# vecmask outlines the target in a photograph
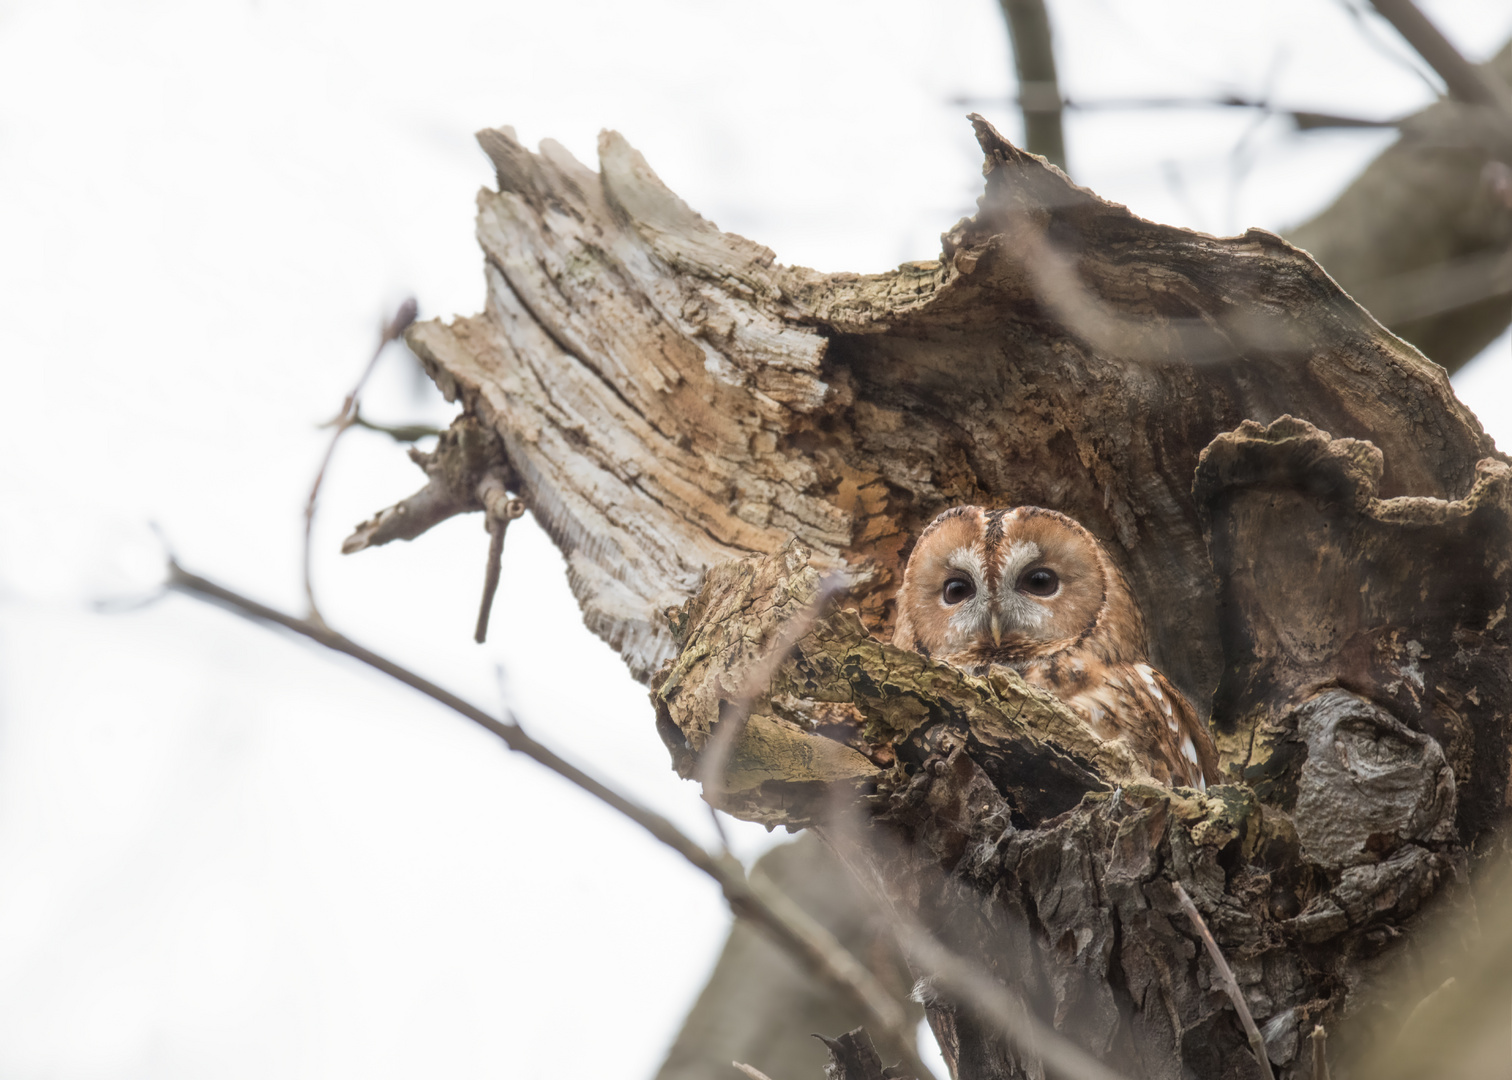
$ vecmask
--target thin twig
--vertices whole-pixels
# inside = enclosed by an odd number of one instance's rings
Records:
[[[1365,6],[1366,0],[1335,0],[1352,20],[1360,34],[1373,49],[1383,57],[1416,77],[1436,96],[1441,94],[1441,88],[1417,55],[1403,50],[1384,39],[1371,19]]]
[[[1181,883],[1174,882],[1173,889],[1182,908],[1201,938],[1222,982],[1225,991],[1235,1007],[1247,1036],[1251,1049],[1259,1063],[1264,1080],[1275,1080],[1263,1039],[1257,1027],[1232,970],[1208,927]]]
[[[731,1061],[732,1066],[751,1080],[772,1080],[769,1076],[760,1070],[748,1064],[737,1061]]]
[[[1317,1024],[1311,1033],[1312,1055],[1312,1080],[1330,1080],[1330,1071],[1327,1063],[1326,1048],[1327,1035],[1323,1024]]]
[[[475,643],[481,644],[485,642],[493,602],[501,575],[502,555],[508,520],[489,516],[486,520],[490,538],[490,543],[485,572],[485,580],[474,636]]]
[[[998,1028],[1013,1046],[1040,1059],[1048,1076],[1063,1080],[1127,1080],[1121,1074],[1107,1066],[1036,1016],[1021,996],[990,976],[978,965],[949,950],[921,926],[911,922],[898,928],[902,944],[913,960],[925,970],[931,972],[952,997]]]
[[[402,443],[414,443],[421,439],[440,436],[443,430],[427,424],[389,425],[381,424],[371,421],[361,415],[360,409],[356,409],[352,417],[352,425],[387,435],[395,441]]]
[[[871,906],[874,919],[890,928],[916,972],[921,973],[952,1002],[975,1013],[983,1023],[995,1026],[1005,1040],[1027,1059],[1037,1059],[1054,1080],[1127,1080],[1118,1072],[1102,1062],[1036,1015],[1020,993],[991,975],[980,963],[963,957],[944,945],[931,930],[893,904],[884,902],[867,888],[858,893]],[[855,806],[832,798],[821,831],[821,837],[843,863],[851,863],[850,854],[886,841],[886,833],[863,828]],[[850,865],[847,870],[860,882],[869,877]]]
[[[1512,119],[1512,102],[1507,87],[1483,68],[1470,63],[1411,0],[1371,0],[1371,4],[1442,78],[1451,97],[1467,103],[1487,106],[1497,109],[1508,119]]]
[[[751,706],[756,697],[769,687],[778,669],[787,658],[794,645],[808,633],[829,603],[845,586],[844,575],[833,573],[822,579],[813,598],[784,624],[776,640],[763,656],[747,670],[743,677],[733,711],[716,725],[701,754],[695,776],[706,793],[712,793],[716,800],[723,794],[729,760],[749,717]]]
[[[358,422],[359,395],[386,346],[400,338],[419,313],[416,300],[411,297],[402,302],[392,317],[381,329],[379,342],[356,384],[346,397],[339,413],[327,424],[334,430],[313,482],[306,506],[302,567],[303,581],[308,607],[308,618],[317,623],[322,623],[313,592],[311,565],[311,552],[313,523],[319,492],[338,442],[346,430]]]
[[[506,532],[510,522],[524,514],[523,500],[509,496],[504,478],[492,470],[478,484],[476,490],[478,501],[483,505],[486,516],[486,525],[490,535],[490,545],[485,572],[485,582],[475,629],[475,643],[485,643],[491,611],[501,574],[502,556]]]
[[[187,571],[170,558],[167,588],[221,606],[242,616],[280,626],[321,645],[354,658],[437,701],[498,737],[510,749],[524,754],[633,821],[719,884],[731,911],[761,928],[813,975],[856,1006],[872,1030],[919,1080],[934,1080],[934,1075],[920,1059],[905,1009],[854,955],[792,900],[763,881],[748,879],[739,861],[728,855],[716,857],[661,815],[618,793],[524,733],[510,710],[501,721],[449,691],[312,620],[293,617]]]
[[[1290,119],[1301,130],[1332,128],[1392,128],[1402,123],[1399,119],[1375,119],[1332,113],[1283,107],[1264,99],[1253,99],[1231,94],[1210,97],[1173,97],[1082,99],[1062,97],[1059,108],[1076,112],[1186,110],[1217,108],[1251,109]],[[1039,111],[1048,104],[1042,100],[1022,97],[1004,98],[993,96],[958,95],[950,100],[952,104],[967,107],[999,104],[1006,100],[1018,105],[1025,112]]]

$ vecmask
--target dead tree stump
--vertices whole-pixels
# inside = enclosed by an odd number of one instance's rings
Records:
[[[1257,1077],[1243,1033],[1173,895],[1183,883],[1232,962],[1280,1077],[1311,1076],[1306,1036],[1317,1021],[1353,1016],[1357,1039],[1388,1026],[1369,981],[1384,959],[1407,950],[1426,903],[1464,878],[1508,800],[1510,470],[1437,367],[1373,322],[1305,253],[1262,230],[1222,239],[1147,222],[1081,188],[974,117],[988,181],[978,214],[945,233],[941,258],[878,275],[826,274],[776,265],[772,251],[713,227],[668,191],[620,136],[603,135],[597,174],[549,142],[533,155],[506,130],[481,133],[500,185],[478,197],[488,292],[482,315],[414,326],[408,340],[475,434],[450,440],[494,455],[467,471],[428,462],[431,478],[494,469],[560,545],[585,619],[652,688],[658,727],[679,770],[691,777],[722,723],[737,726],[724,776],[705,796],[744,818],[825,832],[878,897],[1019,990],[1042,1017],[1131,1077]],[[1092,740],[1059,703],[1004,672],[981,679],[886,644],[892,598],[913,536],[939,510],[960,503],[1051,506],[1082,520],[1120,560],[1147,616],[1154,660],[1211,719],[1227,782],[1204,793],[1152,787],[1120,753]],[[956,1076],[972,1080],[1044,1075],[958,1002],[938,999],[928,1009]],[[844,595],[815,613],[822,574],[843,574]]]

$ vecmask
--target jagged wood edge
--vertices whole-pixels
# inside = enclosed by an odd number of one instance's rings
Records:
[[[674,650],[659,613],[687,599],[708,566],[755,551],[774,551],[795,535],[829,564],[869,565],[877,531],[908,530],[881,494],[889,477],[835,458],[842,490],[814,495],[802,456],[761,444],[813,430],[826,414],[848,407],[848,387],[827,381],[821,364],[834,335],[872,335],[949,322],[966,328],[995,311],[1006,289],[1031,295],[1046,283],[1027,281],[1036,231],[1053,213],[1089,237],[1105,227],[1123,231],[1112,249],[1079,251],[1077,272],[1103,291],[1141,242],[1157,235],[1239,275],[1261,272],[1276,284],[1274,303],[1308,312],[1319,340],[1356,342],[1358,374],[1421,387],[1448,445],[1476,444],[1471,455],[1491,449],[1438,370],[1376,326],[1303,252],[1260,230],[1224,240],[1149,223],[1075,185],[974,118],[987,159],[988,190],[979,213],[947,234],[943,258],[875,275],[827,274],[776,265],[771,251],[712,226],[661,184],[637,152],[612,132],[601,137],[601,172],[591,172],[550,142],[531,155],[505,130],[479,136],[498,167],[500,191],[480,193],[479,237],[488,255],[489,308],[482,316],[414,327],[408,340],[444,390],[498,431],[527,503],[569,559],[569,577],[590,626],[619,650],[643,680]],[[1285,319],[1239,312],[1216,325],[1202,318],[1097,318],[1073,295],[1060,312],[1097,349],[1170,359],[1234,354],[1268,338]],[[510,409],[520,379],[537,379],[536,396],[587,394],[580,409],[565,401],[552,424]],[[697,443],[699,409],[717,415],[755,451],[684,446],[690,431]],[[604,417],[632,432],[652,459],[638,463],[593,442]],[[712,376],[689,398],[677,366],[654,359],[701,348]],[[1441,493],[1408,447],[1386,446],[1408,490]],[[605,296],[632,304],[634,318],[592,320]],[[562,472],[573,458],[594,477],[578,491]],[[649,514],[658,528],[625,538]]]

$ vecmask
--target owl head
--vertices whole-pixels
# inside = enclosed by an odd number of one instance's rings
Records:
[[[1061,513],[1032,506],[989,511],[979,506],[960,506],[942,513],[923,531],[908,561],[898,599],[894,644],[961,665],[1013,662],[1047,655],[1077,644],[1090,647],[1109,663],[1142,660],[1145,648],[1142,620],[1124,579],[1099,542],[1080,524]]]

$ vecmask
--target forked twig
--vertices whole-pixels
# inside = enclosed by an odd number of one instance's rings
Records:
[[[1260,1066],[1264,1080],[1275,1080],[1263,1039],[1246,1002],[1232,970],[1208,927],[1181,883],[1173,882],[1173,889],[1182,908],[1201,938],[1222,982],[1225,991],[1236,1009],[1252,1050]]]
[[[1463,102],[1496,108],[1505,118],[1512,119],[1512,100],[1507,87],[1484,69],[1469,62],[1411,0],[1369,0],[1376,11],[1386,19],[1434,70],[1443,80],[1451,96]]]
[[[507,747],[536,761],[636,823],[719,884],[732,912],[760,927],[807,970],[856,1006],[874,1032],[919,1080],[934,1080],[934,1075],[920,1059],[906,1011],[871,972],[828,931],[784,894],[761,882],[748,879],[739,861],[728,855],[714,856],[663,816],[634,802],[564,759],[525,733],[507,710],[503,721],[404,667],[356,643],[316,621],[293,617],[187,571],[170,557],[166,588],[218,605],[250,619],[280,626],[330,649],[352,657],[439,702],[498,737]]]
[[[311,551],[313,523],[319,493],[326,473],[340,439],[347,429],[359,423],[359,405],[361,392],[387,345],[400,338],[417,316],[418,309],[416,300],[411,297],[402,302],[392,317],[381,329],[379,342],[356,384],[346,397],[338,414],[327,424],[334,430],[313,482],[306,506],[302,567],[303,579],[308,608],[308,618],[317,623],[322,623],[313,593],[311,566]]]

